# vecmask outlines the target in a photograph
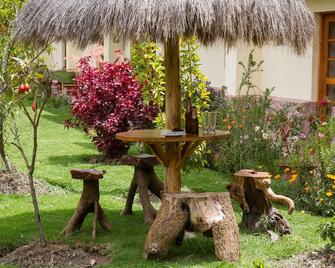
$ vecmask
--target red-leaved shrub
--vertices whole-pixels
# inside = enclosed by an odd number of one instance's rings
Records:
[[[99,64],[99,67],[93,67],[90,63],[90,57],[80,59],[80,66],[81,72],[76,78],[76,84],[79,90],[78,98],[72,104],[71,109],[75,122],[84,127],[85,130],[95,130],[95,134],[93,141],[98,149],[103,152],[107,158],[114,158],[119,157],[127,152],[129,148],[127,144],[115,139],[115,134],[121,132],[129,130],[131,128],[148,128],[152,126],[152,121],[155,117],[157,113],[156,107],[144,105],[141,93],[141,86],[133,75],[133,70],[129,63],[117,60],[113,63],[104,62]]]

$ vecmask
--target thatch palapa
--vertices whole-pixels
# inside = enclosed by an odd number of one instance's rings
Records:
[[[123,39],[134,39],[141,40],[150,39],[162,42],[180,36],[186,37],[197,36],[200,42],[206,45],[218,40],[223,40],[229,48],[233,46],[238,42],[242,41],[259,46],[268,44],[285,45],[295,48],[296,52],[302,53],[311,39],[315,28],[313,16],[306,6],[304,0],[65,0],[30,0],[17,17],[15,33],[15,39],[41,46],[53,40],[62,40],[73,41],[84,47],[91,43],[102,40],[104,34],[112,33],[116,37]]]

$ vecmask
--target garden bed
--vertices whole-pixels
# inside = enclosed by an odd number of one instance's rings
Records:
[[[321,250],[317,251],[309,252],[305,252],[301,254],[293,256],[291,258],[279,261],[274,262],[270,265],[276,268],[284,267],[297,268],[309,268],[313,267],[318,268],[330,268],[335,267],[335,252],[333,251]]]
[[[110,263],[109,259],[106,255],[107,245],[103,244],[86,244],[78,243],[74,245],[68,245],[61,243],[54,242],[49,244],[48,242],[46,246],[42,246],[37,242],[33,242],[33,243],[23,246],[17,249],[0,259],[0,263],[7,264],[12,264],[23,268],[48,267],[92,267],[96,265],[101,265]]]
[[[29,180],[28,180],[27,176],[21,173],[15,172],[10,173],[8,172],[4,172],[0,171],[0,194],[30,194]],[[34,183],[37,193],[41,194],[60,193],[65,191],[61,189],[61,188],[53,186],[43,181],[35,180]]]

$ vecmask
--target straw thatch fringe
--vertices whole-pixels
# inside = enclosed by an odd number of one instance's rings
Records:
[[[173,38],[177,35],[186,37],[197,36],[200,42],[206,45],[218,40],[224,40],[229,48],[241,40],[259,46],[267,44],[286,45],[293,47],[298,53],[302,53],[313,36],[315,24],[312,14],[306,6],[304,0],[65,0],[31,0],[18,15],[15,32],[15,39],[41,46],[52,40],[64,40],[77,42],[81,48],[101,40],[104,34],[111,33],[121,39],[135,39],[139,40],[150,39],[161,41]]]

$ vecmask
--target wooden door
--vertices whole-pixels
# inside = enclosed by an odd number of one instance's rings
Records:
[[[320,101],[327,97],[329,101],[327,105],[320,105],[320,111],[323,118],[327,115],[331,114],[332,107],[335,106],[335,14],[327,14],[323,15],[321,32],[322,41],[321,39],[321,54],[320,77],[319,101]]]

